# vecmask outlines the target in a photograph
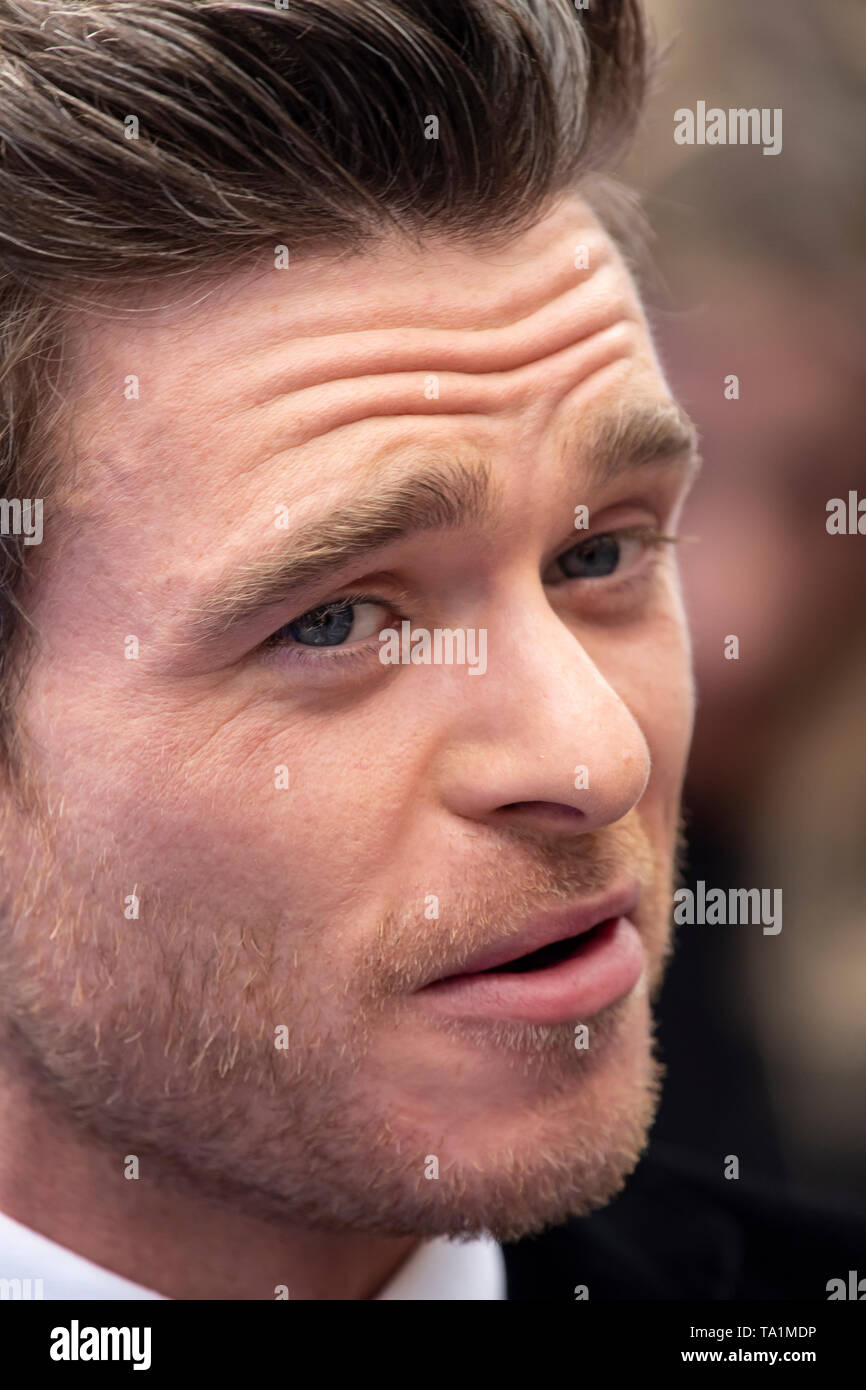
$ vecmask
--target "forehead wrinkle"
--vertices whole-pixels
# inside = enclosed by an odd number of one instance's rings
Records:
[[[378,307],[370,327],[330,328],[325,318],[316,333],[289,331],[276,342],[241,347],[244,359],[232,373],[230,415],[262,411],[304,391],[354,385],[367,379],[418,373],[450,373],[477,376],[516,373],[596,335],[634,311],[621,280],[621,269],[609,253],[600,256],[589,272],[576,273],[568,262],[560,284],[558,276],[552,293],[548,282],[543,297],[533,293],[529,313],[522,302],[505,316],[499,305],[498,321],[487,326],[484,299],[461,293],[458,313],[439,310],[431,322],[424,324],[416,302],[400,305],[400,318],[392,324],[383,323]],[[358,305],[362,315],[369,306]],[[228,383],[220,382],[221,395]]]
[[[322,340],[351,342],[366,314],[370,314],[370,329],[363,334],[464,333],[479,336],[516,331],[522,341],[529,323],[574,291],[583,291],[590,300],[598,296],[594,283],[601,272],[623,267],[614,244],[585,207],[580,218],[575,212],[555,229],[552,239],[526,257],[518,240],[511,254],[492,259],[469,249],[452,258],[446,241],[439,256],[436,240],[426,242],[424,249],[403,255],[386,241],[373,251],[346,259],[314,258],[305,266],[300,258],[287,285],[289,293],[273,292],[273,278],[258,271],[246,282],[240,274],[225,285],[225,302],[215,304],[212,313],[215,342],[227,341],[248,354],[250,365],[257,368],[284,349],[294,352]],[[573,264],[574,241],[584,243],[590,254],[590,266],[577,268]],[[444,276],[435,298],[428,294],[432,275]],[[268,323],[254,311],[259,306],[267,310]],[[262,342],[262,326],[272,340]],[[370,288],[375,285],[375,302],[370,302]],[[222,340],[221,329],[230,335]]]
[[[284,367],[258,388],[259,394],[249,399],[237,398],[233,413],[244,414],[264,410],[292,395],[334,387],[356,387],[365,381],[393,377],[440,375],[464,376],[474,379],[515,376],[591,340],[627,318],[639,322],[638,313],[620,297],[610,298],[579,322],[573,307],[556,302],[556,321],[530,327],[529,321],[518,321],[501,330],[405,328],[395,340],[394,332],[372,329],[351,334],[352,343],[334,354],[333,339],[320,336],[305,361],[293,362],[289,381]],[[293,340],[292,351],[299,345]]]
[[[229,414],[210,418],[260,430],[260,441],[269,456],[323,441],[341,430],[401,416],[417,419],[470,414],[499,414],[526,399],[552,373],[563,373],[574,360],[571,388],[586,383],[601,366],[600,355],[624,352],[618,341],[625,330],[642,329],[639,310],[619,303],[608,306],[604,319],[583,335],[575,336],[573,325],[566,325],[565,342],[546,343],[544,354],[523,350],[521,363],[503,370],[486,361],[481,367],[475,362],[465,371],[438,361],[416,371],[403,370],[351,378],[337,377],[281,393],[254,409],[261,414],[252,427],[246,419],[247,409],[234,406]],[[428,374],[439,378],[442,398],[423,399],[422,388]]]

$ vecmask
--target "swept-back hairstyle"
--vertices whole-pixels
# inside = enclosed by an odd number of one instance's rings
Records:
[[[598,176],[628,143],[642,103],[649,63],[639,0],[462,0],[50,0],[0,0],[0,498],[45,498],[63,460],[51,439],[60,412],[64,322],[82,296],[231,266],[267,245],[283,244],[295,252],[358,249],[391,229],[416,237],[438,232],[467,243],[502,243],[539,218],[549,200]],[[27,553],[22,536],[0,536],[0,748],[10,766],[15,752],[11,716],[22,675],[28,628],[16,597]]]

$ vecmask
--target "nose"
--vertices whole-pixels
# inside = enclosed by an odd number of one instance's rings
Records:
[[[475,821],[531,827],[572,835],[602,828],[624,818],[640,800],[649,780],[651,759],[647,740],[631,710],[603,674],[598,653],[591,657],[579,637],[543,599],[529,611],[508,613],[499,608],[494,628],[488,629],[487,670],[481,678],[464,681],[445,766],[445,798],[454,814]]]

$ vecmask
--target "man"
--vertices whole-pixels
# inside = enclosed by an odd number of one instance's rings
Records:
[[[607,1227],[593,1227],[641,1159],[661,1085],[650,1012],[667,961],[680,803],[693,706],[688,641],[671,544],[695,467],[694,430],[664,383],[628,267],[605,224],[617,207],[596,171],[630,133],[645,84],[646,50],[636,0],[602,4],[313,0],[293,5],[103,1],[64,6],[2,3],[3,385],[8,517],[3,597],[2,1275],[45,1279],[45,1298],[295,1299],[569,1297],[579,1284],[602,1296],[659,1296],[632,1250],[606,1269]],[[683,1230],[649,1175],[651,1203],[681,1261]],[[733,1296],[716,1278],[728,1228],[704,1250],[708,1296]],[[45,536],[25,530],[40,503]]]

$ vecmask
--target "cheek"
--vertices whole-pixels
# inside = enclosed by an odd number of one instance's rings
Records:
[[[685,642],[677,651],[677,659],[671,661],[667,678],[656,683],[652,689],[653,709],[647,716],[648,737],[656,783],[655,796],[666,826],[673,827],[679,818],[683,783],[693,728],[695,699],[688,647]]]
[[[26,710],[36,772],[50,806],[64,805],[63,815],[55,823],[60,871],[77,880],[93,877],[93,864],[103,863],[94,891],[106,901],[114,892],[158,895],[179,910],[182,904],[199,920],[203,913],[259,915],[286,921],[358,919],[362,904],[382,899],[413,823],[421,755],[410,718],[385,717],[374,699],[352,708],[300,711],[277,695],[223,690],[214,682],[141,683],[131,665],[104,669],[73,669],[47,660],[33,669]]]
[[[678,605],[672,605],[670,610],[656,620],[641,641],[631,644],[617,689],[633,714],[645,737],[651,757],[651,776],[641,804],[641,813],[646,823],[653,826],[655,833],[666,836],[675,828],[679,815],[682,787],[693,727],[695,699],[690,647],[685,621]]]
[[[119,858],[139,882],[162,889],[174,904],[189,900],[194,911],[236,912],[297,924],[355,919],[364,904],[381,898],[410,823],[420,755],[412,741],[374,711],[300,715],[270,698],[249,700],[232,708],[203,693],[195,702],[118,720],[121,731],[113,745],[110,770],[93,731],[105,722],[93,708],[81,710],[75,767],[64,767],[63,783],[75,788],[69,810],[82,841],[92,847],[110,834]]]

